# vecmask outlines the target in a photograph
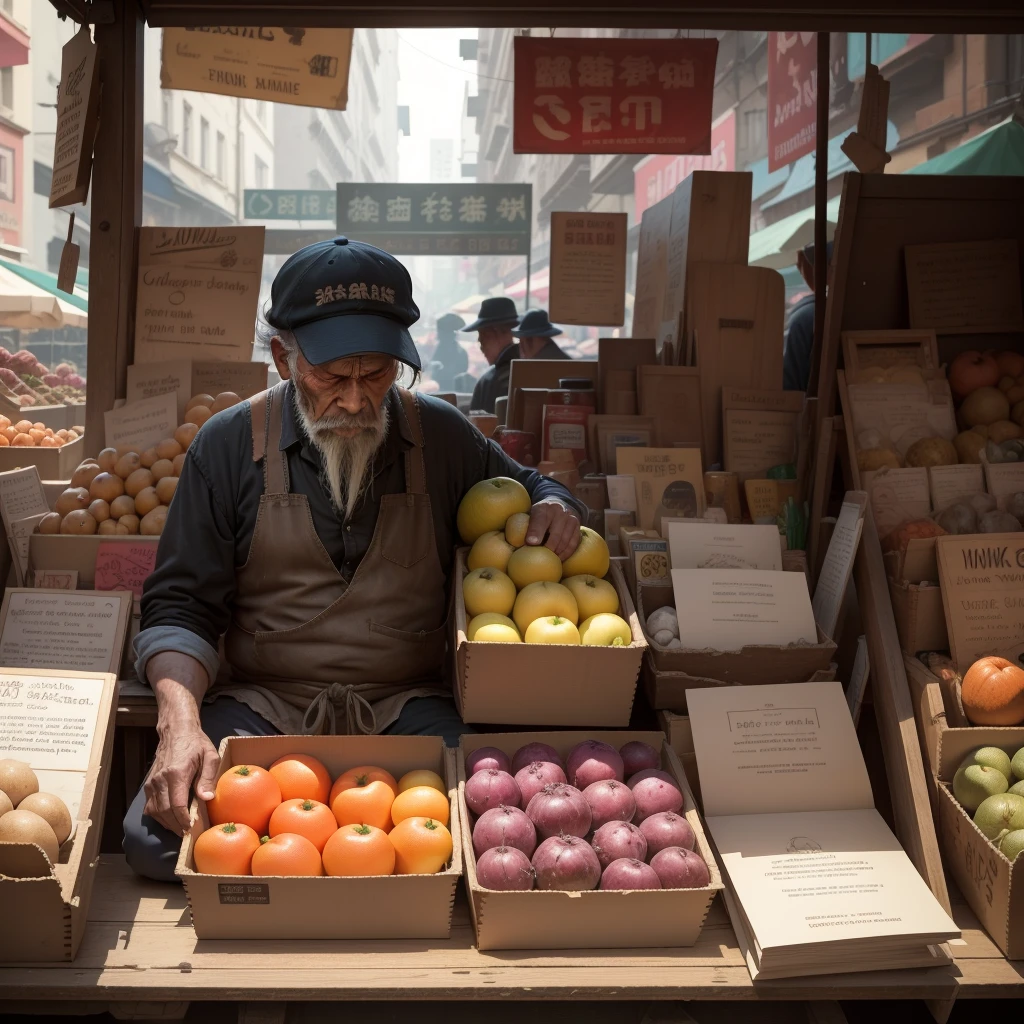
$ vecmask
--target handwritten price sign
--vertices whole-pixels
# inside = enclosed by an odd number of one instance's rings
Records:
[[[108,541],[100,544],[97,551],[95,567],[95,590],[117,590],[130,591],[137,597],[141,597],[144,583],[155,566],[157,547],[156,543]]]

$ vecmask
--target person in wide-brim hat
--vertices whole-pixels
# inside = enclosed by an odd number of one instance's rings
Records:
[[[561,329],[552,324],[546,311],[542,309],[536,309],[525,312],[517,328],[512,330],[512,335],[519,339],[519,358],[555,360],[571,358],[551,339],[563,333]]]
[[[490,297],[482,301],[477,319],[462,330],[466,332],[477,332],[480,348],[489,364],[488,370],[483,373],[476,384],[471,401],[471,410],[493,413],[497,397],[507,394],[511,361],[520,354],[512,331],[520,321],[513,299],[505,297]]]

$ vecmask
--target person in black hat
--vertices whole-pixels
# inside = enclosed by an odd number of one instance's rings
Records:
[[[442,392],[455,390],[455,378],[468,370],[469,363],[468,354],[457,341],[455,332],[465,327],[465,322],[458,314],[448,313],[439,318],[436,323],[437,344],[432,357],[434,362],[441,364],[440,369],[435,369],[432,375]]]
[[[519,358],[532,359],[554,360],[571,358],[552,340],[556,336],[561,335],[563,331],[551,324],[547,311],[540,309],[526,311],[517,328],[512,331],[513,336],[519,339]]]
[[[797,254],[797,267],[811,291],[797,302],[792,309],[786,330],[784,341],[783,368],[783,389],[788,390],[806,391],[808,386],[814,335],[815,315],[815,296],[814,291],[815,261],[814,244],[810,243]],[[831,262],[833,242],[829,241],[826,248],[826,271]]]
[[[527,544],[545,544],[564,560],[577,548],[584,508],[559,484],[517,464],[446,401],[412,394],[396,384],[403,365],[418,372],[419,358],[408,329],[419,317],[408,272],[391,254],[341,237],[306,247],[288,259],[275,279],[264,330],[282,383],[209,419],[190,444],[142,603],[142,627],[135,642],[138,675],[152,685],[158,705],[158,745],[152,769],[125,817],[125,854],[136,873],[171,881],[182,834],[189,826],[190,790],[206,801],[213,797],[220,739],[227,735],[347,732],[443,735],[451,743],[465,728],[457,714],[445,668],[448,605],[460,500],[475,483],[498,476],[516,478],[533,497]]]
[[[490,366],[478,380],[474,389],[470,406],[472,411],[494,412],[496,398],[507,395],[511,361],[518,357],[518,349],[512,331],[519,321],[514,301],[506,297],[491,297],[482,301],[477,320],[463,328],[464,332],[478,332],[478,340],[482,351]]]

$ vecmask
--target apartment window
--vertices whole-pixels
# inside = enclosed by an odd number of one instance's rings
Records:
[[[255,183],[257,188],[267,188],[269,181],[269,167],[259,156],[255,156]]]
[[[182,149],[183,155],[187,158],[191,159],[192,155],[192,131],[193,107],[188,103],[183,101]]]
[[[8,110],[13,109],[14,103],[14,84],[13,67],[3,67],[0,71],[0,106]]]
[[[209,149],[210,137],[210,126],[207,118],[200,118],[200,164],[203,169],[209,169],[210,155]]]
[[[746,134],[746,145],[748,149],[755,149],[765,142],[767,137],[767,111],[763,109],[747,111],[744,115]]]
[[[218,131],[216,138],[216,162],[215,169],[217,178],[222,181],[225,179],[226,147],[226,139],[223,133]]]
[[[15,201],[15,184],[14,173],[15,153],[10,147],[0,146],[0,199],[12,202]]]

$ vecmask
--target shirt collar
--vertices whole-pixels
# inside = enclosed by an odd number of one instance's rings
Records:
[[[499,355],[494,365],[499,366],[509,362],[517,357],[519,349],[517,343],[510,343]]]

